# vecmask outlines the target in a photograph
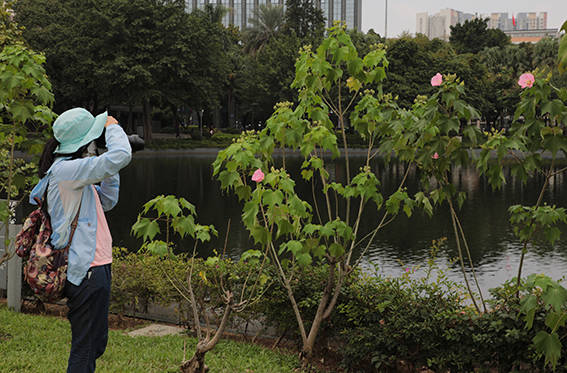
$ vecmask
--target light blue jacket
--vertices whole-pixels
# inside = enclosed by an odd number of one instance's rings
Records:
[[[70,226],[80,207],[78,222],[69,250],[67,276],[68,281],[77,286],[82,282],[94,258],[96,246],[97,215],[95,201],[96,195],[91,185],[98,183],[95,187],[105,212],[111,209],[117,204],[119,193],[119,170],[126,166],[131,160],[131,148],[126,134],[119,125],[113,124],[106,128],[106,139],[107,151],[100,156],[76,159],[71,160],[68,156],[57,158],[46,174],[35,187],[30,194],[30,203],[36,204],[34,198],[42,199],[48,184],[47,204],[53,231],[51,237],[51,243],[55,249],[62,249],[67,245],[70,234]]]

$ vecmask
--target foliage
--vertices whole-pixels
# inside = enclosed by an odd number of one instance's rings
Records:
[[[185,4],[179,1],[125,0],[103,0],[94,7],[84,2],[63,2],[50,0],[17,1],[16,12],[18,21],[26,27],[24,36],[33,47],[47,55],[47,70],[53,80],[58,109],[65,109],[71,106],[89,107],[94,111],[111,104],[145,105],[146,137],[148,141],[150,128],[147,122],[149,103],[154,102],[166,107],[187,104],[199,108],[215,109],[219,106],[229,74],[229,62],[225,52],[230,42],[229,34],[215,14],[215,9],[211,7],[188,14],[184,10]]]
[[[289,88],[294,78],[294,65],[298,56],[298,52],[301,46],[301,42],[297,37],[283,33],[276,33],[254,56],[248,55],[243,56],[243,66],[235,78],[235,93],[238,98],[240,114],[244,125],[250,124],[254,125],[258,122],[263,122],[270,117],[274,106],[277,102],[293,100],[293,91]]]
[[[394,218],[401,210],[410,216],[416,203],[410,198],[402,187],[388,198],[382,196],[376,176],[369,167],[372,147],[390,136],[389,127],[392,119],[398,119],[396,108],[390,97],[382,94],[381,86],[388,64],[383,46],[375,45],[366,56],[360,58],[343,25],[337,24],[315,52],[308,46],[302,48],[296,67],[295,79],[292,86],[298,93],[296,106],[288,102],[278,104],[265,129],[258,133],[250,132],[244,133],[239,140],[220,152],[213,166],[222,189],[234,192],[244,202],[242,220],[257,245],[274,260],[277,271],[292,306],[303,345],[302,354],[307,357],[311,354],[323,321],[329,320],[345,281],[352,272],[352,252],[357,238],[362,209],[369,208],[385,215],[373,234],[379,230],[387,217]],[[324,199],[320,205],[315,197],[309,203],[295,192],[296,180],[292,179],[284,166],[277,169],[271,156],[276,148],[299,150],[305,160],[302,166],[302,178],[318,189]],[[296,293],[293,283],[299,271],[315,265],[325,269],[320,294],[315,296],[316,314],[303,313],[301,306],[306,300],[303,293]],[[366,141],[367,161],[358,174],[350,176],[346,127],[347,120],[354,124],[353,129]],[[322,152],[330,152],[336,157],[339,153],[337,137],[341,137],[346,158],[346,180],[332,180],[326,168]],[[253,172],[256,186],[250,185],[249,178]],[[351,218],[351,203],[358,206]],[[335,123],[330,119],[332,111],[336,117]],[[339,128],[338,136],[334,132],[335,125]],[[379,87],[377,92],[370,90],[371,87]]]
[[[132,229],[135,236],[143,238],[142,252],[146,252],[163,259],[158,265],[162,274],[189,306],[187,312],[192,318],[192,323],[198,339],[193,358],[182,363],[180,371],[188,373],[202,373],[209,369],[205,366],[205,354],[216,346],[224,332],[232,314],[242,312],[248,305],[257,301],[268,288],[268,279],[263,270],[266,260],[259,251],[249,250],[241,255],[242,267],[233,265],[232,260],[216,253],[208,257],[201,266],[197,263],[196,250],[198,242],[210,241],[211,235],[218,235],[213,226],[206,226],[195,223],[196,212],[195,207],[183,198],[161,195],[147,202]],[[170,233],[176,233],[182,238],[189,236],[195,240],[193,252],[186,262],[174,255],[170,237]],[[210,327],[210,314],[215,315],[216,331]],[[197,277],[201,279],[195,285],[193,279]],[[206,330],[201,325],[203,319],[206,324]],[[157,239],[158,233],[165,241]],[[241,267],[245,271],[236,271]]]
[[[534,206],[514,206],[510,207],[511,221],[515,226],[514,232],[524,245],[523,254],[527,251],[527,245],[532,239],[535,233],[539,231],[553,244],[559,237],[560,232],[556,225],[561,222],[566,222],[565,209],[544,205],[543,194],[549,183],[549,179],[555,175],[565,170],[555,170],[555,159],[567,151],[567,143],[562,127],[557,124],[564,123],[567,119],[567,88],[557,88],[549,84],[550,74],[544,78],[536,78],[532,88],[525,88],[521,95],[521,100],[516,110],[514,122],[510,130],[511,136],[507,136],[501,131],[494,131],[487,133],[488,137],[478,161],[478,168],[489,177],[489,181],[496,187],[500,187],[505,180],[502,170],[493,162],[489,162],[490,152],[495,152],[499,161],[511,153],[518,162],[512,165],[512,173],[525,181],[530,174],[541,173],[545,176],[545,181],[538,199]],[[542,156],[542,150],[548,151],[552,157],[551,164],[547,166]]]
[[[384,371],[393,370],[402,361],[418,370],[422,367],[429,367],[434,369],[463,371],[467,360],[463,354],[450,347],[461,331],[457,327],[460,322],[470,318],[475,313],[463,306],[464,294],[458,285],[448,280],[443,273],[436,274],[436,278],[415,278],[411,273],[416,269],[409,269],[405,274],[397,278],[384,278],[376,274],[361,275],[358,281],[353,281],[344,292],[344,300],[338,307],[341,324],[339,329],[344,340],[344,364],[354,371]]]
[[[536,311],[545,314],[545,327],[542,326],[532,340],[534,346],[538,356],[545,356],[545,365],[549,365],[555,370],[560,359],[563,348],[559,332],[560,328],[565,328],[567,320],[567,290],[557,282],[544,275],[529,275],[520,290],[523,296],[520,303],[521,307],[520,312],[525,315],[526,329],[533,328]]]
[[[19,42],[23,42],[22,35],[22,28],[17,25],[13,18],[14,14],[13,9],[13,1],[4,1],[0,6],[0,50],[2,50],[6,45],[10,45]]]
[[[0,107],[0,173],[2,177],[0,184],[0,196],[7,199],[0,202],[0,218],[5,228],[5,247],[8,247],[10,240],[8,232],[8,226],[10,221],[13,198],[23,198],[23,192],[25,187],[29,186],[37,180],[33,174],[34,166],[22,160],[15,160],[15,151],[27,151],[38,154],[42,146],[40,140],[27,134],[30,129],[45,129],[50,124],[54,117],[51,107],[53,100],[50,83],[42,66],[45,61],[44,56],[29,50],[23,43],[11,39],[12,44],[4,45],[0,53]],[[11,253],[5,252],[0,259],[0,264],[11,257]],[[5,9],[3,3],[2,10],[4,16]]]
[[[567,298],[567,291],[561,286],[545,276],[530,276],[526,281],[526,286],[522,286],[522,272],[523,262],[530,243],[536,238],[536,233],[541,233],[551,245],[560,238],[559,224],[567,222],[567,216],[565,209],[547,205],[543,198],[552,178],[566,170],[565,168],[557,170],[555,166],[556,159],[567,154],[567,139],[564,133],[563,123],[567,121],[567,88],[559,88],[551,84],[551,72],[545,75],[536,69],[535,76],[531,73],[524,73],[517,82],[523,89],[515,114],[509,137],[501,131],[492,130],[484,144],[478,164],[479,169],[488,176],[489,183],[500,188],[505,179],[497,163],[489,162],[490,153],[495,153],[499,164],[506,155],[510,154],[518,161],[512,168],[512,173],[525,182],[529,174],[541,173],[545,178],[536,203],[532,206],[516,205],[509,208],[511,222],[516,236],[522,244],[522,248],[516,283],[518,297],[525,290],[529,295],[523,299],[521,312],[525,314],[528,329],[532,327],[533,320],[541,295],[547,315],[545,325],[550,329],[540,328],[532,341],[537,353],[545,356],[545,363],[555,367],[560,356],[561,344],[559,337],[555,334],[557,327],[563,323],[562,319]],[[543,152],[547,152],[551,158],[551,162],[548,166],[543,159]]]
[[[269,12],[279,12],[273,21],[252,19],[259,24],[241,33],[236,27],[225,28],[220,22],[226,9],[210,4],[189,14],[183,12],[184,3],[176,0],[159,1],[145,0],[100,0],[95,8],[83,2],[64,2],[52,0],[21,0],[14,4],[16,18],[25,28],[23,35],[30,45],[47,56],[46,68],[53,83],[57,112],[72,106],[83,106],[95,111],[111,105],[122,104],[135,107],[145,104],[146,133],[150,132],[149,119],[153,106],[174,113],[182,106],[195,110],[205,110],[205,116],[214,117],[215,124],[227,122],[233,127],[237,121],[246,126],[265,122],[277,102],[296,100],[289,87],[293,79],[294,64],[301,45],[311,45],[314,51],[321,41],[325,23],[311,0],[287,0],[286,12],[275,6],[268,7]],[[353,31],[348,32],[360,54],[365,56],[374,44],[382,42],[388,44],[388,80],[384,82],[384,91],[393,93],[401,107],[410,108],[417,94],[433,94],[427,80],[436,73],[455,74],[465,82],[467,94],[466,101],[477,108],[488,125],[495,123],[504,127],[518,98],[518,89],[513,89],[517,72],[531,70],[538,66],[550,66],[549,61],[559,58],[551,47],[555,42],[545,40],[535,44],[511,45],[497,29],[466,33],[478,52],[459,55],[459,46],[436,39],[431,41],[421,35],[384,40],[372,30],[365,34]],[[567,78],[559,78],[554,70],[553,82],[558,87],[567,85]],[[492,50],[487,54],[492,62],[486,62],[485,49]],[[478,19],[477,24],[483,27],[484,21]]]
[[[305,41],[309,40],[313,44],[318,44],[323,37],[325,29],[325,19],[321,9],[316,8],[313,0],[286,0],[285,25],[285,30],[292,33],[302,40]]]
[[[448,279],[445,272],[436,265],[435,257],[444,240],[434,242],[431,256],[423,267],[401,267],[402,276],[386,277],[376,274],[377,268],[357,271],[343,285],[337,304],[337,312],[322,328],[317,350],[320,354],[338,353],[343,360],[344,367],[350,371],[389,371],[402,363],[415,369],[427,367],[436,371],[466,371],[496,369],[503,371],[534,371],[543,367],[545,359],[531,342],[541,331],[552,331],[545,323],[555,302],[563,300],[558,284],[541,275],[534,275],[522,282],[521,299],[517,298],[515,281],[511,281],[491,290],[490,312],[477,314],[470,305],[465,289],[460,285]],[[140,254],[126,254],[122,251],[113,264],[114,277],[112,307],[118,310],[117,293],[128,302],[136,302],[136,296],[143,305],[142,295],[150,289],[158,289],[160,293],[168,296],[154,301],[170,305],[184,301],[160,272],[160,259]],[[274,281],[264,296],[251,306],[243,316],[248,319],[263,319],[268,325],[275,326],[278,332],[295,341],[302,339],[296,330],[293,310],[289,307],[285,287]],[[302,314],[308,317],[315,315],[328,269],[322,266],[299,267],[292,282],[293,290],[302,300],[298,304]],[[187,263],[181,255],[167,260],[168,273],[183,280]],[[197,289],[208,287],[208,294],[213,297],[220,292],[220,284],[212,281],[204,284],[200,275],[192,280]],[[244,274],[245,264],[236,261],[223,269],[228,273]],[[562,353],[557,362],[557,371],[565,371],[567,362]],[[264,272],[274,280],[277,276],[277,270],[271,264]],[[210,269],[203,260],[196,260],[196,272]],[[565,325],[558,325],[556,332],[560,337],[567,332]],[[531,328],[526,327],[527,312],[533,317]],[[138,283],[139,287],[125,285],[129,282]],[[538,299],[534,303],[531,295]]]
[[[13,160],[12,166],[12,185],[8,185],[10,169],[10,159],[9,146],[7,140],[4,138],[4,142],[0,142],[0,197],[5,198],[7,194],[7,191],[10,187],[11,191],[10,195],[12,198],[21,199],[25,195],[25,191],[29,191],[38,181],[36,164],[20,158]],[[4,211],[0,215],[0,220],[4,221]]]
[[[161,259],[155,256],[130,253],[124,248],[113,248],[113,275],[111,297],[111,310],[122,315],[127,313],[131,309],[146,308],[148,304],[155,303],[169,305],[175,302],[180,303],[182,299],[177,294],[177,293],[160,270],[161,266]],[[172,277],[177,277],[178,269],[179,265],[171,265],[168,270]]]
[[[459,23],[454,26],[450,26],[451,32],[449,39],[450,43],[454,45],[456,50],[460,53],[477,53],[481,51],[486,47],[490,48],[495,46],[502,47],[510,43],[509,37],[502,31],[498,29],[488,29],[488,23],[489,19],[484,19],[476,18],[471,20],[467,20],[462,24]]]
[[[465,252],[475,281],[483,308],[486,309],[481,291],[477,281],[466,238],[458,217],[455,206],[460,208],[466,197],[465,193],[457,190],[449,178],[453,167],[472,165],[471,150],[477,146],[480,140],[478,130],[470,121],[480,116],[475,108],[464,101],[465,89],[463,82],[454,76],[438,74],[431,79],[431,85],[441,87],[430,97],[418,96],[411,110],[400,111],[398,117],[392,122],[384,120],[386,124],[378,127],[379,131],[383,131],[384,140],[380,142],[379,152],[388,160],[392,155],[403,161],[415,164],[421,172],[421,182],[422,190],[415,193],[415,200],[405,201],[404,210],[407,214],[417,204],[431,216],[433,212],[433,206],[447,203],[449,210],[462,272],[473,303],[480,313],[480,309],[468,280],[465,268]],[[402,198],[408,199],[404,191],[394,194],[396,199],[389,201],[388,208],[401,208],[400,202]],[[364,115],[353,120],[355,128],[360,127],[359,131],[372,124]],[[375,105],[372,100],[367,102],[363,99],[359,105],[362,113],[371,113]]]
[[[283,26],[284,22],[284,11],[282,6],[267,4],[261,4],[256,8],[254,10],[253,17],[250,19],[251,27],[246,29],[243,36],[245,44],[244,51],[249,53],[254,54],[262,50],[263,48],[275,34],[279,32]]]
[[[559,47],[558,62],[559,70],[564,74],[567,70],[567,39],[565,36],[567,33],[567,22],[566,20],[560,29],[566,33],[562,36],[561,41]]]
[[[58,317],[43,316],[9,312],[4,306],[0,306],[0,323],[10,335],[7,339],[0,338],[0,371],[16,373],[37,373],[65,371],[69,352],[70,329],[69,322]],[[179,357],[185,346],[189,350],[196,347],[197,339],[181,335],[174,335],[158,337],[131,337],[122,330],[110,330],[108,346],[104,355],[97,360],[97,372],[162,373],[167,372],[171,373],[179,372]],[[276,373],[288,373],[300,366],[297,357],[283,352],[273,351],[253,344],[230,341],[221,341],[214,352],[209,355],[208,363],[212,372],[226,373],[241,372]],[[32,343],[49,339],[50,343]]]
[[[352,371],[393,371],[403,362],[406,368],[416,370],[427,368],[437,371],[488,371],[492,369],[508,372],[549,371],[543,368],[544,359],[530,342],[545,328],[545,306],[540,297],[534,311],[534,325],[532,329],[525,328],[522,318],[523,308],[515,295],[516,287],[512,281],[492,290],[491,309],[488,313],[477,314],[463,302],[463,289],[443,277],[431,278],[416,278],[412,270],[399,278],[378,278],[374,276],[363,277],[344,291],[345,297],[338,307],[340,314],[337,318],[341,325],[342,336],[344,340],[344,364]],[[558,370],[565,372],[567,361],[563,356],[557,363]],[[563,324],[556,332],[562,336],[567,330]]]
[[[174,305],[180,319],[187,325],[194,325],[193,315],[189,310],[189,305],[185,294],[178,291],[185,287],[190,266],[197,275],[191,277],[192,285],[196,298],[202,302],[199,307],[205,306],[208,313],[218,318],[222,316],[221,310],[224,303],[223,299],[224,293],[219,279],[223,278],[223,286],[241,290],[251,268],[257,269],[258,263],[253,257],[236,261],[226,258],[213,259],[207,260],[199,258],[192,259],[186,254],[170,255],[166,258],[140,253],[132,253],[123,248],[114,248],[113,257],[113,272],[111,310],[120,314],[127,314],[135,310],[145,310],[149,304],[159,304],[167,307]],[[240,320],[258,319],[259,314],[254,306],[238,314]],[[267,289],[273,281],[266,274],[262,279],[262,286]],[[230,318],[229,323],[233,323],[234,319]]]

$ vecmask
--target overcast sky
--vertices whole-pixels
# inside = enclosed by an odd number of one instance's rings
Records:
[[[522,12],[537,12],[546,11],[548,15],[548,28],[559,28],[567,18],[567,0],[388,0],[388,37],[394,37],[405,31],[415,34],[416,22],[416,13],[422,12],[435,13],[444,8],[450,8],[468,13],[474,13],[487,14],[493,12],[506,12],[510,15]],[[385,0],[362,0],[362,29],[365,32],[372,27],[379,35],[384,35],[385,27]]]

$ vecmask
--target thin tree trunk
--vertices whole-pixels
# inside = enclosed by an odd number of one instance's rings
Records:
[[[193,356],[190,360],[186,361],[181,365],[180,370],[183,373],[205,373],[209,371],[209,369],[205,363],[205,356],[206,352],[201,352],[197,350]]]
[[[206,373],[209,369],[205,363],[205,357],[206,353],[214,348],[219,341],[226,328],[232,309],[232,304],[233,296],[231,292],[227,292],[226,297],[226,304],[222,320],[212,339],[201,340],[197,343],[196,350],[193,356],[190,360],[183,362],[180,368],[181,372],[186,373]]]
[[[134,125],[133,120],[133,110],[132,105],[129,105],[128,108],[128,120],[127,129],[128,133],[135,133]]]
[[[332,308],[333,304],[329,303],[335,280],[335,264],[331,262],[329,269],[329,275],[327,279],[327,283],[320,301],[310,330],[306,340],[302,349],[303,358],[310,358],[313,352],[314,345],[323,321],[331,314],[329,308]],[[336,300],[334,296],[332,300]]]
[[[144,139],[147,144],[152,142],[152,127],[151,110],[151,106],[150,101],[147,97],[143,102],[143,106],[144,126]]]

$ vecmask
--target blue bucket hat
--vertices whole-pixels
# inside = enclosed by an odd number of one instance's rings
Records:
[[[56,148],[55,153],[64,154],[70,154],[75,152],[81,147],[88,144],[101,136],[107,119],[107,111],[94,117],[88,110],[81,108],[73,108],[62,113],[55,121],[53,125],[54,138],[61,144]]]

